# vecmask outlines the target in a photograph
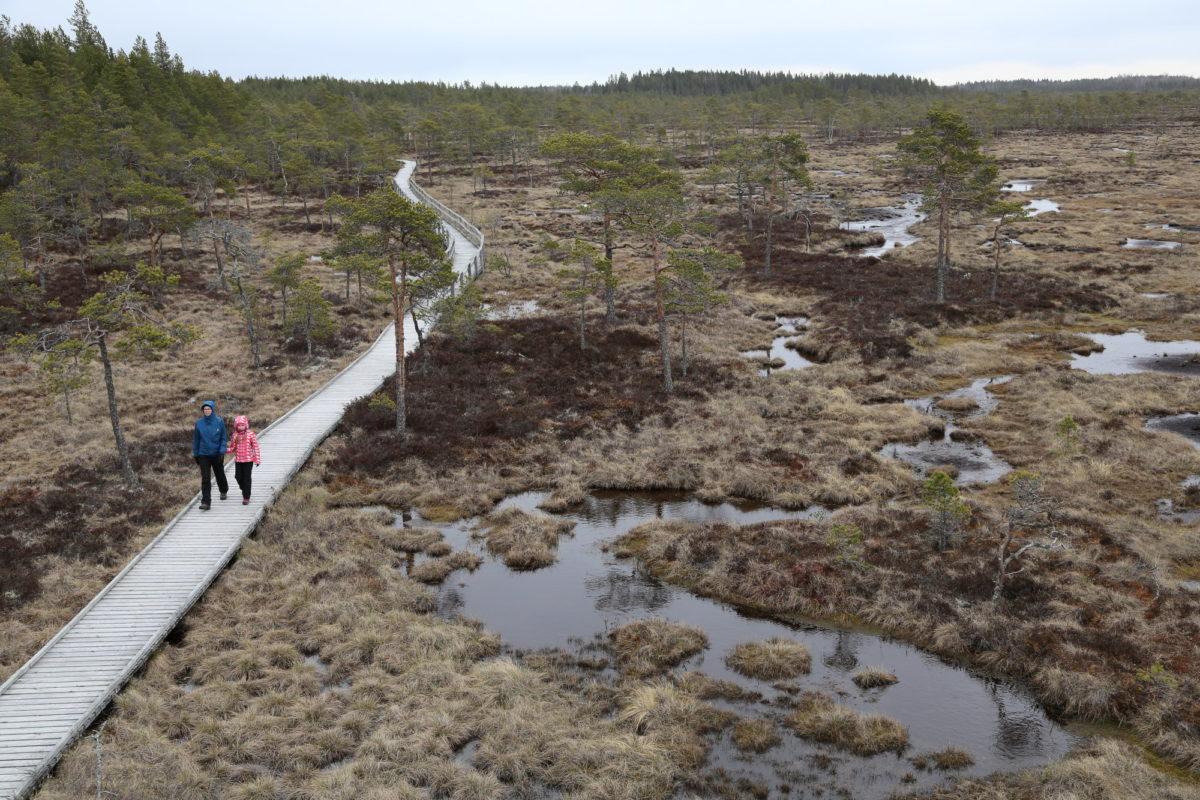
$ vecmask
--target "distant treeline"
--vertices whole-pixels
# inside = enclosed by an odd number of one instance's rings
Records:
[[[1113,78],[1101,81],[1015,81],[939,88],[927,80],[898,75],[806,75],[781,72],[670,70],[619,75],[589,86],[523,88],[424,82],[352,81],[330,77],[232,79],[188,69],[159,36],[152,45],[140,37],[127,50],[110,47],[79,1],[66,29],[41,30],[0,17],[0,235],[12,236],[24,261],[41,264],[51,250],[89,256],[110,211],[125,209],[128,229],[161,230],[174,209],[189,201],[208,214],[214,198],[253,185],[306,202],[337,193],[356,193],[394,167],[397,156],[412,154],[482,171],[505,167],[523,172],[548,134],[558,131],[593,131],[651,144],[693,164],[714,157],[741,137],[763,132],[789,130],[824,139],[893,138],[922,119],[932,105],[945,105],[965,115],[982,134],[1018,129],[1107,131],[1124,125],[1198,118],[1200,81],[1170,76]]]
[[[702,96],[744,93],[767,88],[779,88],[794,96],[814,99],[831,98],[842,99],[855,94],[890,96],[930,95],[938,91],[930,80],[901,75],[837,74],[811,75],[786,72],[683,70],[670,69],[635,73],[631,77],[623,73],[608,80],[581,88],[584,93],[611,93],[616,92],[662,94],[681,96]]]
[[[995,92],[1006,93],[1027,91],[1047,93],[1052,92],[1064,93],[1087,92],[1195,92],[1200,90],[1200,79],[1187,76],[1161,75],[1123,75],[1114,77],[1061,80],[1039,79],[1027,79],[965,82],[947,88],[953,90],[976,92]]]

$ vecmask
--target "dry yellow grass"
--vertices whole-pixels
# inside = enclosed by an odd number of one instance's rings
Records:
[[[912,512],[916,485],[908,468],[874,455],[885,442],[924,436],[929,423],[898,400],[952,390],[979,376],[1017,373],[995,414],[966,425],[1013,464],[1044,473],[1050,490],[1109,540],[1089,542],[1071,555],[1104,582],[1055,584],[1063,617],[1046,624],[1072,636],[1150,626],[1156,641],[1175,623],[1147,620],[1142,587],[1171,589],[1173,577],[1200,563],[1195,540],[1155,516],[1151,502],[1159,495],[1182,501],[1178,481],[1200,466],[1187,444],[1140,430],[1143,414],[1195,410],[1200,402],[1191,383],[1158,376],[1097,378],[1064,371],[1065,353],[1084,344],[1072,333],[1141,326],[1153,335],[1195,337],[1194,233],[1180,257],[1117,248],[1143,224],[1192,209],[1200,167],[1176,162],[1195,131],[1169,129],[1154,143],[1138,140],[1138,166],[1132,177],[1095,154],[1145,132],[998,139],[1006,177],[1044,177],[1050,181],[1033,194],[1062,201],[1064,210],[1022,223],[1016,235],[1035,247],[1007,251],[1009,270],[1095,283],[1120,301],[1104,316],[1058,312],[986,326],[940,326],[915,333],[913,360],[867,366],[842,352],[834,362],[761,380],[736,352],[770,339],[772,312],[806,313],[810,298],[747,292],[694,327],[688,345],[694,356],[727,365],[735,379],[701,399],[676,398],[640,426],[593,430],[566,442],[541,429],[458,468],[434,471],[412,458],[385,475],[321,486],[310,470],[290,497],[305,513],[278,514],[194,615],[184,644],[162,652],[119,702],[106,734],[113,781],[135,796],[490,797],[509,788],[559,787],[572,797],[664,797],[677,775],[704,760],[703,732],[731,722],[702,701],[727,690],[687,675],[674,684],[631,685],[607,710],[619,709],[616,721],[531,668],[494,658],[496,642],[469,624],[431,619],[429,596],[403,575],[400,560],[377,527],[327,505],[371,503],[420,508],[427,519],[447,520],[488,511],[504,493],[537,486],[556,490],[546,509],[569,508],[590,488],[681,488],[708,499],[750,498],[793,508],[814,504],[863,506],[861,519]],[[495,253],[509,257],[511,270],[493,269],[479,284],[490,304],[536,299],[544,310],[567,311],[552,265],[533,259],[539,236],[572,237],[581,225],[540,164],[535,187],[511,186],[495,198],[469,196],[469,177],[419,178],[484,224]],[[1194,799],[1193,789],[1151,771],[1126,747],[1106,742],[1048,769],[994,782],[966,782],[938,798],[1091,800],[1108,797]],[[83,603],[112,570],[51,558],[44,598],[0,625],[0,662],[10,668]],[[205,338],[186,363],[145,379],[155,396],[170,397],[196,374],[259,409],[284,409],[289,395],[258,392],[237,337]],[[893,202],[904,187],[867,169],[869,159],[893,149],[890,143],[829,147],[814,141],[814,162],[853,173],[820,181],[865,206]],[[1032,680],[1038,693],[1072,713],[1109,714],[1116,688],[1081,671],[1045,669]],[[22,422],[12,455],[42,437],[55,444],[41,468],[52,468],[67,453],[107,451],[100,405],[93,396],[83,419],[100,433],[75,438]],[[969,641],[998,637],[1004,619],[973,608],[929,633],[925,646],[963,657]],[[898,732],[813,700],[804,724],[850,743],[899,739]],[[646,284],[646,253],[636,245],[618,251],[624,324],[652,331],[637,305]],[[45,797],[78,797],[89,791],[90,749],[74,747]],[[970,269],[987,265],[981,231],[968,226],[956,234],[955,257]],[[1068,411],[1082,424],[1081,447],[1073,456],[1057,452],[1052,427]],[[875,623],[903,632],[914,620],[885,598],[863,612]],[[1002,486],[969,493],[979,519],[994,520],[1005,500]],[[170,431],[157,404],[131,406],[138,434]],[[929,260],[935,245],[924,225],[922,242],[890,257],[906,264]],[[0,393],[7,416],[34,419],[39,404]],[[334,365],[309,375],[285,373],[287,392],[316,386]],[[473,769],[453,762],[453,754],[470,740],[479,742]],[[1011,655],[996,652],[987,666],[1010,674],[1023,668]],[[1140,291],[1183,292],[1185,298],[1161,303],[1137,297]],[[826,347],[819,318],[805,339],[811,349]],[[543,531],[532,564],[555,559]],[[1105,618],[1079,622],[1078,608],[1102,609]],[[183,398],[176,412],[181,426],[191,423]],[[1147,724],[1165,737],[1169,729],[1150,714]],[[5,363],[6,387],[23,378]],[[181,310],[199,320],[206,305]],[[231,319],[211,316],[226,331]]]
[[[744,753],[764,753],[781,742],[781,737],[772,721],[765,719],[741,719],[734,724],[732,735],[733,742],[738,749]]]
[[[811,668],[811,656],[806,646],[799,642],[781,638],[773,638],[760,642],[743,643],[735,646],[726,657],[726,663],[729,667],[746,676],[768,681],[794,678],[809,672]]]
[[[898,681],[897,675],[882,667],[866,667],[857,671],[852,678],[853,682],[862,689],[878,688],[895,685]]]
[[[568,534],[574,526],[573,522],[538,514],[534,516],[514,507],[489,515],[480,522],[480,530],[475,535],[484,539],[489,552],[502,556],[505,564],[514,569],[535,569],[554,564],[559,536]]]
[[[187,618],[183,639],[162,649],[118,699],[103,733],[104,790],[122,797],[293,797],[298,798],[497,797],[508,790],[534,792],[551,785],[585,798],[666,798],[683,763],[696,764],[705,752],[701,732],[727,723],[722,715],[673,687],[665,704],[650,703],[641,722],[607,719],[604,708],[568,692],[549,674],[497,656],[499,641],[475,625],[431,616],[433,596],[405,576],[403,565],[380,534],[374,513],[331,508],[321,478],[323,454],[316,465],[302,471],[234,565]],[[91,740],[73,746],[40,798],[76,798],[94,793],[95,757]],[[479,744],[471,767],[455,763],[455,753],[471,740]]]
[[[795,710],[787,717],[786,722],[798,735],[845,749],[859,755],[867,756],[889,751],[900,751],[909,744],[907,730],[897,721],[882,715],[861,713],[849,707],[835,703],[830,696],[815,692],[805,692],[798,697]]]
[[[707,648],[708,640],[703,631],[692,626],[681,625],[658,619],[648,619],[630,622],[612,631],[609,635],[612,647],[616,654],[622,672],[637,677],[645,677],[663,672]]]
[[[1194,783],[1181,782],[1150,768],[1133,747],[1114,740],[1101,740],[1090,743],[1081,750],[1050,766],[1010,776],[1000,776],[986,780],[962,780],[947,787],[904,797],[926,800],[1197,800],[1200,796],[1200,788]]]

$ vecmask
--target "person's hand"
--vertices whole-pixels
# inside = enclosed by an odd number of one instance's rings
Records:
[[[261,466],[261,461],[255,461],[255,466]]]

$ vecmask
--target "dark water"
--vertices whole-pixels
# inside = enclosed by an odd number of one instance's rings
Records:
[[[921,199],[920,195],[906,195],[902,205],[877,209],[868,209],[865,213],[874,215],[862,220],[843,222],[840,226],[843,230],[877,232],[884,235],[885,241],[881,246],[864,248],[858,251],[861,255],[878,257],[893,249],[908,246],[919,240],[917,236],[909,232],[909,228],[927,217],[920,211]]]
[[[1011,471],[1011,466],[997,455],[983,442],[964,440],[956,424],[957,420],[977,418],[991,413],[999,402],[986,388],[1007,382],[1012,376],[978,379],[967,386],[944,395],[931,396],[904,401],[908,405],[921,412],[941,419],[945,426],[941,438],[922,441],[914,444],[904,443],[889,443],[879,451],[880,455],[908,463],[922,476],[939,467],[951,466],[957,469],[956,484],[965,485],[995,482]],[[936,403],[942,398],[969,398],[975,401],[977,407],[960,413],[937,408]]]
[[[741,676],[725,667],[724,656],[735,644],[783,635],[805,643],[813,657],[813,672],[794,681],[800,689],[825,691],[861,711],[891,715],[907,726],[911,743],[904,755],[889,753],[865,758],[800,739],[778,725],[783,743],[764,754],[745,758],[733,746],[728,731],[713,737],[708,769],[724,768],[733,779],[748,778],[770,787],[772,797],[813,798],[847,797],[881,800],[897,790],[932,785],[948,778],[943,774],[918,771],[906,760],[910,755],[954,746],[969,750],[977,764],[958,773],[976,775],[1035,766],[1062,756],[1077,742],[1077,737],[1047,718],[1034,701],[1018,688],[977,676],[913,648],[866,633],[816,627],[796,627],[744,615],[726,604],[704,599],[648,576],[634,562],[609,556],[601,546],[638,525],[659,519],[739,524],[820,517],[822,509],[791,512],[750,505],[706,504],[682,495],[661,493],[601,493],[589,496],[581,509],[561,516],[576,522],[574,535],[560,538],[556,564],[533,572],[511,571],[470,538],[473,519],[443,528],[453,547],[473,549],[485,558],[476,573],[456,572],[447,579],[438,593],[441,613],[478,619],[512,648],[523,650],[550,648],[590,652],[605,633],[634,619],[656,617],[703,628],[709,639],[709,648],[680,665],[679,670],[697,670],[762,694],[762,700],[713,702],[744,717],[780,719],[787,713],[778,703],[781,692],[768,683]],[[899,676],[898,685],[864,692],[851,683],[852,672],[863,666],[883,666]],[[508,498],[499,505],[533,511],[546,493],[526,493]],[[900,779],[911,771],[917,781],[905,784]],[[599,676],[615,680],[612,669]]]
[[[799,369],[811,366],[815,363],[807,359],[795,349],[787,346],[788,343],[797,339],[800,332],[808,323],[808,318],[803,316],[788,317],[784,316],[776,316],[775,321],[778,326],[769,351],[761,349],[742,351],[741,356],[761,362],[763,366],[759,369],[760,376],[769,376],[772,372]],[[772,368],[769,363],[774,360],[783,361],[783,366]]]
[[[1175,433],[1188,439],[1192,446],[1200,449],[1200,413],[1185,413],[1176,415],[1149,418],[1144,427],[1149,430]]]
[[[1137,329],[1120,334],[1082,334],[1104,347],[1102,351],[1088,355],[1073,354],[1070,367],[1101,375],[1117,375],[1151,371],[1194,377],[1200,376],[1200,342],[1187,340],[1164,342],[1147,341],[1143,333]]]

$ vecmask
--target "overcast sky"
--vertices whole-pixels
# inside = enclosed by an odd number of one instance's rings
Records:
[[[152,42],[157,30],[192,69],[217,70],[226,76],[326,74],[356,79],[473,81],[515,85],[590,82],[618,73],[669,67],[913,74],[944,83],[994,78],[1063,78],[1166,73],[1200,76],[1200,8],[1195,0],[995,0],[987,4],[968,0],[791,0],[704,0],[670,3],[657,0],[544,1],[540,0],[437,1],[299,0],[89,0],[90,15],[111,47],[127,49],[139,33]],[[17,23],[66,27],[74,0],[0,0],[0,11]]]

